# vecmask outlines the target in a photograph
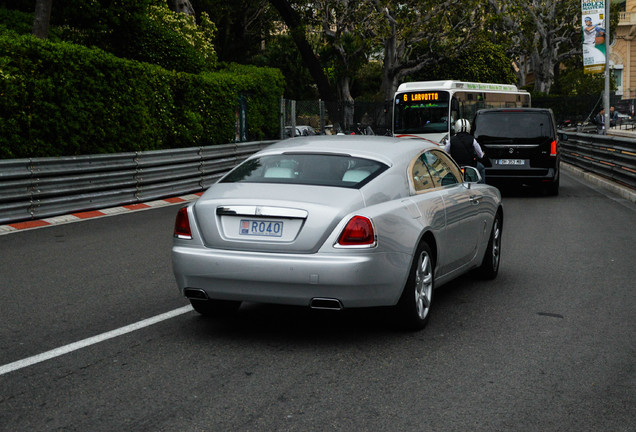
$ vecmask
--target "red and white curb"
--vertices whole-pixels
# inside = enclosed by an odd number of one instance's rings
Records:
[[[178,197],[174,197],[142,203],[121,206],[98,210],[86,211],[37,220],[33,220],[11,223],[4,225],[0,225],[0,235],[26,230],[81,221],[83,220],[96,218],[149,209],[184,203],[198,199],[203,194],[202,192]]]

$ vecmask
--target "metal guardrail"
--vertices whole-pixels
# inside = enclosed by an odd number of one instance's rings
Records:
[[[568,137],[568,141],[561,141],[561,153],[562,161],[610,179],[625,186],[636,189],[636,139],[615,136],[569,132],[564,130]]]
[[[253,153],[266,147],[276,141],[242,143],[169,150],[69,157],[0,160],[0,223],[4,223],[46,218],[64,214],[144,202],[166,197],[202,191],[206,189],[225,173]],[[636,139],[572,132],[563,130],[568,134],[568,141],[562,141],[562,161],[602,176],[636,190]]]
[[[0,223],[15,222],[34,219],[41,219],[69,213],[106,208],[149,201],[165,197],[202,191],[206,189],[225,173],[253,153],[266,147],[276,141],[253,142],[169,150],[69,157],[0,160]]]

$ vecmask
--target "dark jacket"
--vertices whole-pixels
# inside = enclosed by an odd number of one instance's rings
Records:
[[[450,156],[461,166],[463,165],[476,166],[477,158],[473,145],[474,137],[466,132],[461,132],[451,137],[450,146]]]
[[[601,134],[601,133],[605,131],[605,116],[599,113],[594,118],[597,129],[597,133]]]

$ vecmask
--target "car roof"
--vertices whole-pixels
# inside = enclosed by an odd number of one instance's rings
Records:
[[[353,156],[377,160],[392,165],[398,161],[411,160],[415,154],[429,148],[441,148],[437,144],[426,139],[410,139],[381,136],[349,135],[338,135],[334,136],[319,135],[287,139],[274,144],[259,152],[258,155],[269,154],[276,154],[284,152],[321,153],[346,154]]]

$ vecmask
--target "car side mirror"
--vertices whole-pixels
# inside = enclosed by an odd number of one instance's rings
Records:
[[[481,180],[481,176],[476,168],[471,166],[464,166],[460,169],[462,169],[464,176],[464,182],[471,183],[477,183]]]

